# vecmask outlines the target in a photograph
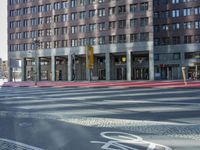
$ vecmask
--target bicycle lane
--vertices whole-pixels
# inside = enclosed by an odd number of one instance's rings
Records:
[[[74,124],[52,119],[41,119],[29,117],[21,117],[5,116],[0,118],[0,124],[1,122],[0,131],[0,142],[7,139],[7,143],[15,142],[16,145],[27,146],[31,147],[35,150],[43,149],[50,150],[113,150],[163,150],[180,149],[184,150],[184,143],[188,143],[188,141],[166,137],[164,137],[153,135],[143,134],[139,132],[135,133],[105,127],[90,127]],[[189,142],[194,146],[196,146],[193,143]]]

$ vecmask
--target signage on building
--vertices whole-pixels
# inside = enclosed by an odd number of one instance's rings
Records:
[[[162,68],[167,67],[179,67],[179,64],[160,64],[161,69]]]

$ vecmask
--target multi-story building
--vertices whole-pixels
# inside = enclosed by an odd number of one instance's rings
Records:
[[[197,36],[198,18],[200,15],[196,14],[199,10],[197,1],[191,2],[189,7],[183,0],[182,2],[171,0],[154,1],[154,6],[152,0],[57,0],[10,0],[8,7],[9,16],[8,19],[8,29],[9,37],[8,41],[9,49],[8,55],[9,59],[10,72],[12,72],[12,66],[13,60],[21,60],[22,70],[22,80],[33,80],[37,76],[38,80],[70,80],[74,79],[79,80],[85,80],[89,78],[88,69],[86,63],[86,47],[89,45],[94,48],[94,66],[92,72],[95,78],[101,80],[154,80],[154,76],[160,79],[181,79],[181,68],[184,64],[186,67],[191,65],[196,66],[194,71],[198,72],[197,53],[199,57],[198,48],[198,43],[189,43],[190,37],[186,38],[192,34],[193,38]],[[190,62],[192,54],[196,56],[194,63]],[[186,26],[190,26],[188,22],[191,22],[192,29]],[[10,79],[12,79],[12,73],[10,73]],[[176,27],[182,29],[178,31]],[[185,40],[189,42],[184,44]],[[190,72],[190,67],[187,71]]]
[[[195,79],[196,78],[200,79],[200,4],[198,0],[154,0],[154,46],[155,44],[154,52],[155,76],[156,74],[162,79],[180,79],[182,73],[181,69],[183,66],[186,67],[186,74],[187,78],[191,78]]]
[[[3,76],[3,63],[1,57],[0,60],[0,80]]]

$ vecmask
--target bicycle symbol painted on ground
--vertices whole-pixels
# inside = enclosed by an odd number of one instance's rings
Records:
[[[159,144],[154,143],[143,140],[142,138],[136,135],[130,134],[123,132],[115,132],[110,131],[106,132],[103,132],[100,134],[101,136],[102,137],[109,140],[110,141],[105,142],[101,141],[90,141],[91,143],[96,144],[100,144],[104,145],[101,148],[101,149],[106,150],[138,150],[147,148],[145,149],[148,150],[155,150],[159,149],[168,150],[172,150],[172,148]]]

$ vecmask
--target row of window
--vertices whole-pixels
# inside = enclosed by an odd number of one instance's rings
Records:
[[[154,26],[154,30],[155,32],[168,31],[174,31],[182,29],[200,29],[200,20],[196,20],[198,21],[192,22],[193,21],[189,22],[178,23],[168,24],[156,25]]]
[[[200,15],[200,6],[193,8],[184,8],[183,10],[179,9],[172,10],[168,10],[160,12],[154,12],[154,17],[155,19],[162,18],[160,19],[166,18],[173,17],[171,18],[176,18],[182,16],[189,16],[196,15]]]
[[[64,1],[62,2],[57,2],[53,4],[50,4],[52,3],[36,6],[34,6],[22,8],[11,10],[10,11],[10,16],[19,16],[23,15],[32,14],[43,12],[47,12],[52,10],[67,9],[68,9],[68,2]],[[106,10],[108,13],[108,15],[120,14],[128,12],[145,11],[149,10],[148,9],[148,2],[144,2],[146,3],[134,4],[130,4],[129,7],[129,9],[127,5],[122,5],[114,7],[109,7],[108,10],[104,8],[102,8],[98,9],[98,16],[105,16],[106,14]],[[91,16],[94,16],[96,14],[96,10],[95,9],[93,13],[91,12],[88,14],[89,18]],[[87,16],[86,12],[85,11],[84,16]]]
[[[139,27],[143,27],[148,26],[148,18],[141,18],[139,19],[131,19],[128,23],[127,20],[112,21],[107,23],[106,22],[102,22],[97,24],[96,23],[92,23],[87,25],[85,24],[77,26],[66,27],[50,29],[43,29],[36,31],[35,30],[28,32],[29,31],[21,32],[11,33],[10,36],[10,40],[20,39],[24,39],[33,38],[37,36],[40,37],[56,35],[64,35],[69,33],[73,34],[78,33],[82,33],[99,31],[103,31],[113,29],[123,29],[131,27],[131,28],[141,26]],[[140,23],[138,22],[140,21]]]
[[[196,43],[200,43],[200,35],[194,35],[196,36],[189,35],[187,35],[183,37],[177,36],[170,37],[156,38],[154,40],[154,44],[155,46],[164,45],[169,45],[174,44],[172,45],[181,44]]]
[[[190,2],[196,2],[199,0],[154,0],[154,5],[158,5],[169,4],[177,4],[184,3],[188,4]]]
[[[124,43],[128,42],[128,39],[126,38],[129,38],[129,42],[139,42],[148,41],[149,39],[149,33],[145,32],[143,33],[131,34],[128,36],[124,34],[116,36],[117,35],[113,35],[108,37],[102,36],[97,38],[95,37],[91,37],[87,39],[86,38],[74,39],[73,39],[69,41],[71,43],[68,43],[68,40],[63,40],[51,42],[51,41],[44,42],[40,42],[39,45],[39,49],[59,48],[66,47],[71,46],[69,47],[86,46],[87,44],[92,45],[97,45],[97,44],[101,45],[105,44]],[[21,44],[11,44],[10,47],[10,51],[18,51],[34,49],[34,44],[30,43],[25,43]]]
[[[163,54],[162,53],[160,54],[154,54],[154,59],[155,61],[164,60],[162,59],[166,60],[164,59],[169,60],[180,60],[181,58],[181,54],[179,53],[171,53],[165,54],[167,53]],[[185,52],[184,54],[184,58],[187,59],[199,59],[200,57],[200,51],[195,51],[197,52]]]

